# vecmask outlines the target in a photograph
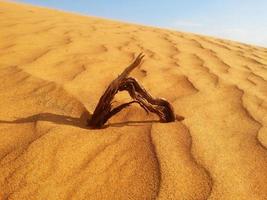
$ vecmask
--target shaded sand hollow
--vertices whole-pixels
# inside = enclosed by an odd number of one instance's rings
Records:
[[[88,17],[25,5],[14,4],[1,1],[0,6],[0,134],[0,199],[33,200],[98,199],[118,199],[205,200],[267,200],[267,49],[203,36]],[[184,116],[184,121],[164,124],[156,122],[157,117],[151,114],[147,115],[138,105],[133,105],[110,120],[107,128],[99,130],[90,130],[86,128],[85,121],[92,113],[104,89],[133,59],[140,51],[146,54],[144,63],[132,73],[154,96],[164,97],[172,103],[177,114]],[[130,100],[127,94],[122,93],[115,98],[117,104]]]

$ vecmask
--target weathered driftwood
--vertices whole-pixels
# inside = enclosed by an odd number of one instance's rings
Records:
[[[104,93],[101,97],[91,118],[87,121],[89,126],[92,128],[101,128],[107,121],[110,118],[114,115],[119,112],[123,109],[129,106],[133,103],[139,104],[147,113],[152,112],[158,115],[161,122],[170,122],[175,121],[175,116],[174,111],[170,103],[166,100],[162,98],[154,98],[138,83],[136,79],[129,77],[128,76],[133,69],[140,65],[140,64],[144,56],[141,52],[137,57],[132,64],[125,69],[116,79],[112,81]],[[112,109],[112,101],[115,95],[120,91],[124,91],[125,89],[133,99],[133,101],[126,103],[120,105]],[[183,120],[183,117],[180,117],[179,120]]]

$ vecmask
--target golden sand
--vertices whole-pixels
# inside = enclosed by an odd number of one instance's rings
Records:
[[[204,200],[267,200],[267,49],[209,37],[117,22],[98,18],[81,16],[32,6],[9,3],[1,1],[0,6],[0,131],[0,199],[33,200],[98,199],[121,199]],[[133,59],[140,52],[144,52],[146,56],[143,65],[132,73],[153,96],[166,98],[173,104],[176,113],[185,117],[185,121],[165,124],[151,122],[156,116],[147,114],[137,105],[132,106],[117,115],[109,121],[110,127],[99,130],[90,130],[85,127],[85,120],[94,110],[99,98],[107,86]],[[122,93],[116,98],[117,104],[128,100],[127,94]]]

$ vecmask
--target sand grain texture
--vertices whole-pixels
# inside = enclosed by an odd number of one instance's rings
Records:
[[[188,200],[263,200],[267,198],[267,49],[209,37],[117,22],[72,14],[26,5],[2,2],[0,4],[0,110],[0,199],[28,200],[97,199],[154,199],[171,200],[175,199]],[[144,52],[146,56],[144,63],[132,73],[146,88],[153,96],[164,97],[172,103],[177,114],[184,116],[184,121],[165,124],[155,122],[157,116],[147,115],[138,105],[133,105],[110,120],[109,127],[99,130],[90,130],[85,127],[85,121],[93,111],[102,93],[107,86],[133,59],[138,52]],[[116,97],[115,105],[129,100],[127,94],[122,93]]]

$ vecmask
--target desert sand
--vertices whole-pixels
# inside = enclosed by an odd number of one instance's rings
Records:
[[[205,200],[267,200],[267,49],[231,41],[204,36],[95,18],[27,5],[0,1],[0,110],[0,199],[21,200],[108,199],[116,199]],[[127,67],[139,52],[144,52],[146,56],[142,65],[131,74],[155,97],[164,97],[173,104],[176,113],[185,117],[184,121],[169,123],[159,123],[156,116],[152,114],[147,115],[138,105],[132,105],[108,121],[108,127],[98,130],[93,130],[86,128],[86,120],[92,113],[101,95],[110,82]],[[116,105],[130,100],[127,93],[121,93],[116,98]]]

